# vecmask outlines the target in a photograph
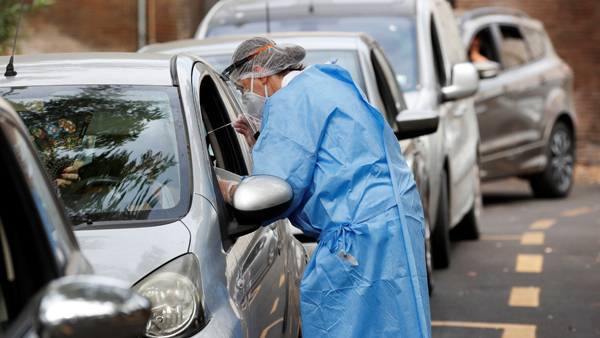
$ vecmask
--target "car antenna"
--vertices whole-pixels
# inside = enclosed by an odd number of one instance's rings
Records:
[[[24,0],[22,0],[19,17],[16,31],[15,36],[11,57],[7,66],[6,67],[6,71],[4,75],[6,77],[12,76],[16,76],[18,74],[17,73],[14,69],[13,61],[14,57],[14,55],[18,33],[22,11],[23,10]]]
[[[267,33],[270,33],[270,14],[269,3],[270,2],[266,1],[266,25]]]

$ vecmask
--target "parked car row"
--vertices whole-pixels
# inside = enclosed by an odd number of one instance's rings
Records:
[[[260,228],[260,221],[274,218],[289,206],[292,190],[285,181],[272,177],[250,177],[240,183],[231,206],[224,202],[216,179],[239,181],[252,172],[251,150],[244,138],[228,125],[242,114],[241,94],[219,76],[239,43],[254,35],[267,35],[279,43],[296,43],[307,49],[306,66],[333,61],[347,69],[370,103],[380,110],[396,134],[419,190],[426,223],[425,242],[430,293],[433,288],[432,269],[450,265],[450,237],[478,239],[482,204],[480,181],[516,175],[528,179],[536,196],[565,197],[572,187],[576,122],[572,98],[573,71],[557,55],[541,24],[521,12],[500,8],[484,8],[464,13],[457,21],[447,0],[359,0],[346,4],[322,0],[220,0],[199,26],[195,39],[146,46],[138,53],[102,53],[17,56],[17,76],[0,78],[0,120],[0,147],[11,150],[2,154],[16,199],[0,207],[1,277],[0,325],[8,337],[21,337],[35,331],[42,336],[70,326],[74,336],[159,337],[301,337],[299,287],[303,272],[317,242],[282,220]],[[79,317],[75,323],[50,311],[81,295],[82,290],[97,290],[87,294],[90,306],[104,298],[114,303],[115,311]],[[272,187],[268,207],[256,188]],[[21,251],[25,240],[35,242],[39,250]],[[27,219],[26,227],[11,227],[21,216]]]

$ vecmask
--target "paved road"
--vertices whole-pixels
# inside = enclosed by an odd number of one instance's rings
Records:
[[[600,185],[577,183],[570,197],[562,200],[539,200],[532,197],[528,184],[516,178],[484,185],[484,210],[481,241],[452,242],[452,261],[449,269],[434,271],[435,289],[431,299],[433,338],[467,338],[472,337],[493,338],[600,337]]]

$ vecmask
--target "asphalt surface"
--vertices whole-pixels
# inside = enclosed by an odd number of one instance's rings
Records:
[[[565,199],[534,199],[527,182],[515,179],[484,184],[484,211],[481,229],[481,239],[477,241],[452,242],[451,265],[447,270],[434,270],[435,288],[431,297],[432,333],[433,338],[468,338],[472,337],[493,338],[600,337],[600,184],[577,182],[570,196]]]

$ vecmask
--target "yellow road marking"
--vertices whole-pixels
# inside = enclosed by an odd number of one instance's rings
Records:
[[[512,287],[508,303],[509,306],[518,307],[539,307],[539,299],[540,287]]]
[[[522,236],[520,235],[481,235],[480,238],[480,240],[501,241],[504,240],[520,240]]]
[[[594,206],[592,207],[586,207],[575,209],[567,210],[561,213],[561,216],[566,217],[577,216],[583,214],[590,213],[596,211],[598,208],[598,206]]]
[[[273,314],[277,308],[277,307],[279,300],[279,296],[274,302],[273,307],[270,313],[271,314]]]
[[[544,244],[545,236],[544,232],[524,232],[521,238],[521,244],[524,245],[542,245]]]
[[[535,230],[545,230],[549,228],[555,224],[556,223],[556,219],[540,219],[530,225],[528,229]]]
[[[519,254],[517,257],[515,271],[521,273],[541,273],[543,265],[543,255],[539,254]]]
[[[468,328],[493,329],[500,329],[504,330],[503,333],[502,338],[536,338],[536,332],[537,326],[533,325],[515,324],[490,323],[468,322],[437,321],[432,321],[430,325],[435,326],[463,327]]]
[[[285,280],[285,274],[282,274],[280,278],[279,286],[280,288],[283,284]]]
[[[269,330],[274,326],[279,323],[283,321],[283,318],[281,318],[271,324],[263,330],[261,335],[260,338],[265,338]]]
[[[252,293],[252,297],[249,303],[250,304],[252,303],[255,298],[261,287],[262,286],[258,286],[258,288],[254,290],[253,295]]]

